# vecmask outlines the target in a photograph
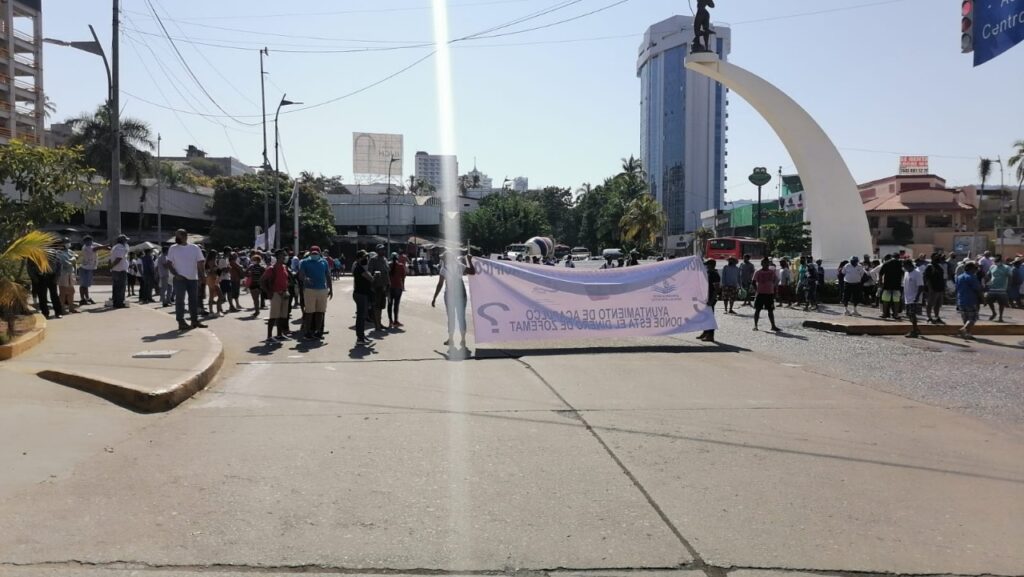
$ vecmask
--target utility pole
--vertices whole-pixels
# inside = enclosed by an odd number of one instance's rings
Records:
[[[1000,235],[1000,225],[1003,225],[1005,204],[1004,197],[1005,191],[1005,172],[1003,163],[1000,156],[998,156],[996,161],[1000,166],[1000,178],[999,209],[999,221],[994,227],[999,247],[999,253],[1002,254],[1005,248],[1005,239],[1001,233]]]
[[[300,186],[297,181],[293,189],[294,203],[293,211],[294,241],[294,255],[300,255],[300,236],[299,232],[300,214]]]
[[[113,0],[112,21],[112,48],[111,52],[112,66],[112,79],[108,104],[111,129],[111,177],[107,210],[107,230],[108,242],[112,242],[121,232],[121,208],[119,187],[121,178],[120,159],[119,56],[119,0]]]
[[[162,176],[161,153],[161,136],[158,132],[157,143],[157,228],[158,238],[161,244],[161,246],[163,242],[162,215]]]
[[[262,113],[263,143],[263,162],[264,178],[267,171],[270,167],[267,148],[267,122],[265,92],[265,83],[264,56],[269,56],[269,49],[266,47],[260,51],[260,66],[261,88]],[[269,221],[269,198],[267,194],[264,194],[264,219],[263,217],[264,250],[269,250],[269,239],[268,235]]]
[[[392,165],[398,158],[392,153],[389,160],[387,180],[386,198],[387,214],[386,212],[387,222],[387,254],[391,255],[391,203],[390,199],[391,195],[391,175]]]

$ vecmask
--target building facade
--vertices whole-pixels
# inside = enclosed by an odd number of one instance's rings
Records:
[[[433,187],[438,193],[442,192],[444,183],[457,187],[458,181],[458,164],[457,157],[453,155],[433,155],[419,150],[415,156],[415,175],[418,180],[422,180]]]
[[[42,65],[42,19],[41,0],[7,0],[0,3],[0,100],[0,145],[15,139],[37,145],[44,144],[44,120],[45,116]]]
[[[924,175],[898,175],[862,184],[858,187],[868,219],[872,237],[876,249],[883,246],[908,246],[916,253],[930,253],[936,249],[963,251],[963,245],[970,246],[970,239],[976,230],[976,194],[974,188],[960,189],[948,189],[944,178],[928,174]]]
[[[726,178],[727,89],[715,81],[685,69],[685,62],[693,37],[693,17],[674,16],[649,27],[639,50],[637,73],[641,83],[641,155],[651,192],[663,207],[668,221],[668,235],[676,235],[696,230],[701,224],[700,214],[705,211],[722,208]],[[718,25],[712,38],[713,49],[725,61],[731,50],[731,30]]]
[[[510,186],[511,190],[521,193],[526,193],[529,189],[529,178],[521,176],[520,177],[516,177],[510,181]]]
[[[462,177],[466,185],[465,196],[476,199],[484,198],[493,192],[493,179],[487,175],[481,172],[476,167]]]

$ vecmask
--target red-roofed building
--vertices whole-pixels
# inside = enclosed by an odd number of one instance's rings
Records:
[[[909,245],[915,253],[929,253],[936,249],[953,250],[964,242],[963,235],[969,238],[974,229],[976,194],[974,187],[959,189],[948,189],[944,178],[930,175],[898,175],[866,183],[858,187],[868,219],[875,247],[882,245]],[[899,238],[899,233],[894,234],[894,228],[906,228],[900,224],[904,222],[912,233],[912,240]]]

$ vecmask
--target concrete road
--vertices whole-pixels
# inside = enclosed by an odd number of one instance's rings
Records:
[[[134,416],[48,383],[25,383],[26,393],[2,398],[4,414],[18,413],[38,395],[59,395],[90,418],[39,427],[21,421],[40,456],[59,459],[58,444],[103,422],[115,423],[102,448],[71,446],[65,473],[46,479],[19,474],[22,465],[5,450],[5,469],[33,482],[0,483],[0,575],[93,576],[142,574],[353,573],[509,572],[522,570],[602,576],[629,573],[750,577],[806,571],[1024,576],[1024,432],[1010,413],[976,414],[976,407],[950,409],[877,371],[862,374],[850,368],[849,353],[948,358],[887,339],[828,341],[840,337],[793,329],[786,338],[750,332],[748,319],[726,319],[720,337],[732,347],[707,347],[688,338],[612,343],[630,348],[512,350],[487,360],[445,361],[443,311],[428,307],[434,279],[410,279],[403,315],[406,331],[381,337],[371,351],[354,347],[348,279],[340,282],[329,315],[330,334],[325,345],[262,345],[263,325],[241,313],[209,321],[228,355],[221,377],[208,389],[167,415]],[[1013,350],[993,346],[956,360],[983,375],[992,366],[970,362]],[[798,325],[800,315],[785,313],[784,325]]]

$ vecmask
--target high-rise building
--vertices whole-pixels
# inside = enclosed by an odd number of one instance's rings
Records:
[[[668,235],[676,235],[693,231],[701,226],[701,212],[722,208],[726,178],[726,146],[727,90],[720,84],[685,68],[685,59],[692,47],[694,18],[686,16],[674,16],[649,27],[639,50],[637,72],[641,82],[641,156],[651,192],[663,207],[668,221]],[[712,48],[723,61],[731,51],[731,30],[723,26],[716,26],[711,40]]]
[[[415,156],[415,176],[432,186],[438,193],[442,192],[442,183],[448,183],[453,187],[458,187],[458,166],[457,157],[453,155],[433,155],[419,150]]]
[[[519,176],[521,177],[515,177],[511,182],[511,189],[516,192],[524,193],[529,190],[529,181],[528,177]]]
[[[4,144],[15,138],[28,143],[42,145],[44,137],[44,108],[42,62],[42,31],[41,0],[7,0],[0,3],[0,85],[0,144]]]

